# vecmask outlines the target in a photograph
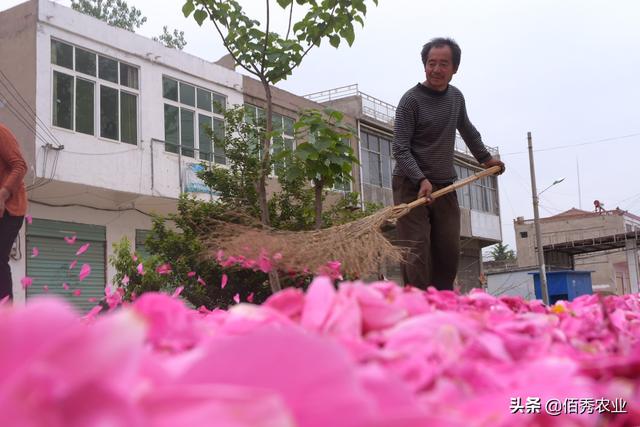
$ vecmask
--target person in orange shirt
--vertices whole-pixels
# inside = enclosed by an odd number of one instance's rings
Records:
[[[19,145],[14,135],[7,127],[0,123],[0,301],[7,297],[13,299],[11,270],[9,264],[10,251],[24,220],[27,206],[27,198],[24,180],[27,170],[27,165],[21,153]]]

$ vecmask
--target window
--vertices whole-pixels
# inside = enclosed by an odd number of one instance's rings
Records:
[[[271,145],[272,151],[274,155],[279,153],[286,149],[293,150],[295,146],[294,129],[294,119],[277,113],[272,113],[272,125],[273,131],[279,132],[279,135],[274,137]],[[266,126],[266,113],[264,109],[250,104],[245,104],[245,121],[252,123],[256,123],[260,126]],[[274,172],[284,169],[287,165],[283,162],[279,162],[274,165]],[[258,144],[257,140],[255,143]]]
[[[457,189],[457,193],[460,206],[470,209],[495,214],[499,213],[498,205],[497,184],[496,176],[489,176],[476,181],[468,185]],[[475,171],[463,166],[455,164],[454,167],[459,180],[473,175]]]
[[[177,154],[180,147],[180,154],[191,158],[214,162],[220,164],[226,164],[226,157],[222,146],[213,143],[210,132],[219,137],[224,137],[224,120],[222,113],[226,107],[226,97],[207,90],[163,75],[164,120],[165,132],[165,151]]]
[[[390,137],[362,130],[360,133],[361,143],[361,161],[363,172],[363,183],[384,188],[391,188],[392,171],[395,166],[395,160],[393,159],[391,149],[392,141]]]
[[[524,231],[519,233],[521,238],[527,238],[528,236],[528,232]]]
[[[139,85],[138,68],[75,46],[64,42],[51,39],[51,61],[53,70],[52,117],[53,125],[89,135],[96,135],[96,120],[97,122],[97,135],[103,138],[137,145],[137,133],[138,89]]]

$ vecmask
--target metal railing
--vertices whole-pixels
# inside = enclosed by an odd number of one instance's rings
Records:
[[[393,105],[360,91],[357,84],[334,88],[304,95],[304,97],[315,102],[322,103],[328,102],[352,96],[359,96],[362,101],[362,114],[373,119],[386,124],[390,126],[394,125],[396,106]],[[460,136],[456,135],[455,150],[466,155],[472,156],[472,154]],[[498,155],[499,151],[497,147],[485,146],[492,155]]]

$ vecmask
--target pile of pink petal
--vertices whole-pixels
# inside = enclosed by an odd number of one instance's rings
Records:
[[[368,284],[344,282],[335,290],[328,278],[316,278],[307,293],[291,288],[274,295],[262,306],[241,303],[226,311],[188,310],[178,298],[162,294],[143,294],[134,303],[97,315],[81,317],[60,301],[49,298],[34,300],[24,308],[0,307],[0,410],[2,425],[37,427],[118,427],[122,426],[163,427],[188,426],[251,427],[598,426],[640,426],[640,299],[638,295],[615,297],[586,296],[546,308],[539,301],[529,302],[513,298],[496,298],[479,291],[463,296],[451,292],[421,291],[385,282]]]

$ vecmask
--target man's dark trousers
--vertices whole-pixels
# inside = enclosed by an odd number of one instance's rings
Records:
[[[460,211],[456,192],[454,191],[436,199],[428,206],[420,206],[413,209],[409,213],[397,221],[398,244],[408,249],[405,261],[401,266],[404,283],[424,289],[428,286],[433,286],[441,290],[452,290],[458,268],[460,244]],[[392,181],[394,204],[407,203],[414,201],[417,197],[419,186],[413,183],[409,178],[402,176],[394,176]],[[449,184],[433,184],[433,192]]]
[[[13,298],[12,287],[12,281],[11,272],[9,264],[9,257],[12,246],[19,231],[22,226],[24,217],[22,216],[12,216],[5,210],[4,216],[0,220],[0,301],[8,295],[11,299]]]

